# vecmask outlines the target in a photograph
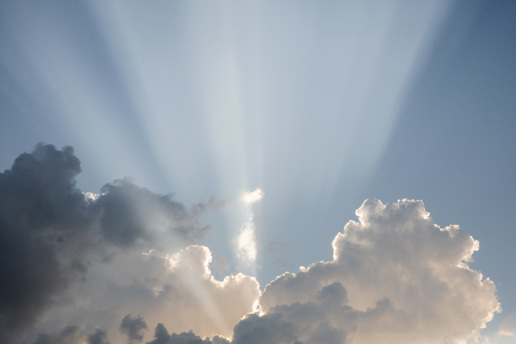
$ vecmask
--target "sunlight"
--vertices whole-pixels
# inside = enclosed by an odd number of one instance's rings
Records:
[[[244,224],[239,234],[236,239],[236,245],[238,256],[243,260],[249,263],[254,263],[256,260],[257,252],[257,248],[255,238],[255,226],[253,220],[253,215],[251,214],[248,220]]]
[[[241,192],[240,201],[244,206],[244,213],[247,219],[243,223],[238,235],[235,240],[235,243],[237,255],[243,262],[256,268],[254,265],[257,257],[257,245],[255,235],[255,230],[256,228],[254,220],[254,214],[252,211],[252,205],[258,203],[264,198],[265,194],[260,188],[257,188],[253,191]]]
[[[5,48],[0,57],[0,97],[4,169],[0,176],[0,261],[11,282],[3,287],[6,303],[0,310],[0,343],[97,342],[107,343],[189,341],[219,334],[237,343],[254,341],[276,342],[387,342],[463,342],[487,333],[501,343],[516,336],[514,319],[516,300],[511,294],[514,277],[498,261],[509,261],[512,221],[507,205],[513,199],[510,152],[513,141],[513,65],[514,5],[481,2],[415,1],[311,2],[287,1],[155,2],[90,0],[65,3],[6,0],[0,11],[0,40]],[[436,220],[462,224],[472,235],[457,225],[439,227]],[[484,254],[472,261],[480,243],[472,237],[481,238]],[[424,199],[437,217],[431,217],[420,198]]]
[[[180,252],[173,255],[167,255],[167,259],[170,265],[171,270],[178,270],[178,275],[187,286],[192,294],[197,300],[199,305],[201,305],[208,316],[213,323],[221,333],[231,333],[231,324],[227,324],[226,319],[202,281],[211,282],[210,277],[209,265],[212,259],[211,253],[206,247],[190,246]],[[192,253],[192,249],[197,247],[202,249],[206,255],[204,262],[199,267],[195,257]],[[195,269],[196,267],[205,271],[199,271]],[[179,266],[180,261],[183,266]]]
[[[262,200],[264,196],[264,192],[259,188],[258,188],[251,192],[246,192],[242,193],[242,195],[240,199],[242,203],[248,204],[252,204],[258,202]]]

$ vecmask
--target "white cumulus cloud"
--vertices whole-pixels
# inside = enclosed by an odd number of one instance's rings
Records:
[[[127,338],[143,338],[143,343],[264,344],[351,344],[473,343],[481,341],[480,331],[500,309],[494,282],[469,267],[473,253],[479,249],[479,243],[457,225],[438,227],[421,201],[406,200],[385,204],[378,200],[371,199],[364,202],[356,212],[359,221],[349,221],[332,242],[333,260],[317,262],[295,273],[285,273],[274,280],[261,292],[256,278],[240,274],[230,275],[221,280],[215,278],[209,268],[213,257],[206,246],[191,245],[171,255],[155,248],[143,254],[135,248],[122,249],[102,263],[92,261],[84,280],[69,289],[73,301],[66,306],[56,306],[39,324],[50,334],[39,338],[57,338],[65,334],[95,336],[115,344],[127,342]],[[240,237],[242,249],[254,246],[254,228],[252,219],[243,226]],[[121,325],[122,319],[137,321],[137,331],[121,333],[120,328],[133,328]],[[513,334],[505,320],[500,327],[500,335]]]
[[[212,258],[210,250],[206,246],[192,245],[174,254],[166,254],[157,250],[152,250],[144,254],[133,251],[120,252],[109,262],[92,265],[83,284],[77,286],[71,290],[75,302],[54,309],[50,315],[42,319],[41,325],[47,328],[46,332],[54,332],[68,323],[81,325],[85,333],[91,333],[98,327],[106,331],[108,340],[114,344],[127,342],[123,335],[119,330],[121,320],[127,314],[142,315],[149,329],[143,334],[145,340],[150,340],[157,324],[161,323],[172,332],[194,331],[197,335],[212,337],[216,335],[231,336],[235,324],[246,314],[251,312],[260,294],[259,284],[255,278],[240,273],[227,276],[221,280],[215,279],[210,269]]]
[[[285,273],[267,286],[260,299],[260,303],[265,316],[278,315],[295,328],[296,340],[306,343],[316,342],[365,344],[374,343],[462,343],[479,338],[479,332],[500,308],[494,283],[479,272],[471,269],[468,264],[479,243],[458,226],[438,227],[423,206],[423,202],[404,199],[395,203],[385,204],[372,198],[364,202],[356,212],[359,222],[349,221],[333,242],[334,260],[315,263],[297,273]]]

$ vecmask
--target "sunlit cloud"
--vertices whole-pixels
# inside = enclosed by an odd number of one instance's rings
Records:
[[[255,232],[256,228],[254,220],[254,215],[251,209],[252,205],[258,203],[264,198],[265,194],[260,188],[257,188],[253,191],[241,192],[240,200],[244,205],[244,211],[247,218],[245,222],[243,223],[239,233],[235,240],[237,255],[241,260],[250,265],[256,261],[257,255],[257,245],[255,237]]]
[[[319,342],[372,344],[380,342],[387,343],[457,343],[476,342],[480,334],[479,330],[484,327],[500,309],[493,281],[467,266],[478,249],[478,242],[458,226],[439,227],[428,214],[422,201],[404,199],[394,203],[385,204],[378,200],[369,199],[356,211],[359,221],[349,221],[342,232],[335,236],[332,245],[334,251],[333,260],[317,262],[294,273],[285,273],[267,285],[260,299],[260,305],[269,318],[279,314],[281,319],[295,325],[297,340],[310,343]],[[327,341],[322,338],[339,338],[339,340]],[[256,318],[253,324],[260,324]]]
[[[256,260],[257,252],[257,247],[255,239],[255,226],[253,220],[253,215],[251,214],[250,218],[244,224],[239,234],[236,239],[236,243],[238,255],[240,258],[247,262],[253,262]]]
[[[457,225],[439,229],[420,201],[404,200],[390,204],[368,199],[357,212],[358,222],[350,221],[333,242],[333,259],[324,262],[313,238],[300,232],[295,220],[318,230],[342,214],[326,207],[343,189],[334,187],[344,181],[364,186],[382,157],[414,81],[426,66],[424,62],[450,6],[443,0],[420,5],[377,4],[371,12],[368,4],[301,5],[262,5],[258,2],[201,5],[193,3],[152,5],[93,2],[68,12],[51,7],[19,7],[16,15],[3,15],[5,36],[14,41],[0,61],[24,99],[46,98],[36,115],[91,158],[100,182],[108,182],[100,192],[82,192],[74,179],[81,167],[69,147],[57,153],[47,145],[48,155],[29,154],[18,160],[15,171],[1,174],[0,265],[10,282],[3,285],[6,304],[0,308],[0,340],[11,344],[13,336],[23,336],[21,343],[76,343],[80,335],[81,343],[125,343],[119,330],[138,323],[139,329],[128,337],[147,342],[156,327],[156,340],[147,344],[164,343],[157,330],[189,341],[223,334],[216,344],[269,343],[383,343],[448,342],[474,339],[500,309],[493,282],[468,266],[480,244]],[[176,196],[187,204],[213,196],[232,199],[224,211],[216,214],[212,228],[199,219],[205,205],[188,207],[176,201]],[[294,273],[273,271],[262,261],[282,250],[291,265],[314,263]],[[256,208],[266,195],[262,189],[237,193],[253,184],[275,191],[264,222]],[[516,336],[512,316],[499,324],[498,336]],[[274,273],[272,282],[262,291],[255,276],[259,265],[262,272]],[[109,182],[127,172],[146,187],[124,180]],[[289,200],[301,200],[308,206],[288,208]],[[305,240],[295,245],[288,240],[293,238]],[[68,22],[81,24],[71,31]],[[317,258],[305,258],[307,250]],[[320,239],[329,233],[315,233]]]
[[[251,192],[244,192],[241,197],[240,199],[242,203],[249,204],[253,204],[258,202],[262,200],[265,194],[264,193],[260,188],[258,188]]]
[[[9,212],[0,212],[1,220],[9,225],[0,234],[3,243],[14,237],[0,252],[6,257],[16,257],[16,263],[9,266],[12,271],[24,271],[24,279],[13,275],[12,282],[17,288],[3,286],[9,308],[0,308],[0,312],[14,327],[0,329],[7,333],[0,342],[38,344],[52,342],[74,343],[74,338],[86,336],[89,343],[151,340],[153,326],[157,337],[196,340],[207,337],[206,343],[223,344],[276,343],[339,343],[370,344],[378,342],[404,344],[417,342],[438,343],[459,343],[478,340],[480,332],[500,309],[495,284],[488,278],[468,266],[479,247],[478,242],[456,224],[442,228],[436,225],[421,201],[403,199],[397,202],[385,204],[375,199],[366,200],[356,212],[359,221],[349,221],[333,241],[333,260],[317,261],[295,273],[286,272],[274,279],[262,291],[255,277],[235,272],[219,280],[211,272],[212,254],[210,248],[195,243],[205,231],[196,214],[168,196],[155,193],[122,179],[104,186],[99,197],[88,197],[75,186],[74,176],[79,173],[80,162],[70,146],[58,151],[54,146],[39,144],[33,153],[20,155],[10,171],[0,175],[0,200],[2,204],[20,204]],[[262,190],[247,193],[250,201],[243,204],[245,220],[234,242],[240,261],[256,269],[257,251],[253,205],[265,196]],[[163,217],[171,219],[168,230],[176,233],[178,248],[162,247],[165,231],[157,230],[154,221]],[[511,336],[513,332],[507,318],[500,327],[500,336]],[[27,318],[26,303],[35,300],[41,304]],[[56,214],[45,222],[37,221],[48,214]],[[25,192],[25,185],[37,186],[29,193]],[[46,284],[46,291],[30,286]],[[38,341],[24,340],[27,333]],[[14,256],[13,247],[24,254]],[[38,273],[42,266],[47,274]]]
[[[84,197],[88,200],[91,201],[95,201],[102,195],[98,194],[89,192],[83,192]]]

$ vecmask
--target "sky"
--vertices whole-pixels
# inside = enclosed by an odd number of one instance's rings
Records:
[[[0,342],[19,344],[160,344],[463,343],[516,343],[515,207],[516,133],[516,3],[512,1],[183,1],[5,1],[0,6]]]

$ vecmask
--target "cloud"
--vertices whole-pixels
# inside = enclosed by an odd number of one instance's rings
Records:
[[[119,330],[127,335],[129,344],[138,343],[143,340],[143,332],[147,329],[147,325],[141,316],[134,317],[130,314],[127,314],[122,320]]]
[[[258,188],[253,191],[243,192],[240,198],[241,202],[245,204],[253,204],[258,202],[262,200],[265,194],[261,189]]]
[[[207,246],[191,245],[176,253],[166,253],[155,249],[144,253],[133,250],[125,250],[119,253],[108,262],[91,265],[82,284],[74,286],[70,291],[74,296],[74,302],[54,308],[49,316],[42,317],[41,327],[52,328],[68,322],[81,324],[88,333],[100,324],[107,332],[112,343],[118,344],[128,341],[119,332],[121,320],[129,313],[139,314],[151,328],[162,322],[173,333],[193,331],[199,336],[212,337],[216,335],[231,336],[235,324],[246,314],[251,312],[260,294],[259,285],[255,278],[239,274],[226,276],[222,279],[216,279],[209,268],[213,257]],[[142,338],[148,341],[150,333]]]
[[[243,224],[238,235],[234,240],[237,256],[244,262],[248,264],[252,264],[256,261],[257,255],[257,246],[255,236],[256,227],[254,221],[254,215],[251,211],[251,205],[262,200],[265,194],[261,189],[258,188],[253,191],[243,192],[239,200],[246,205],[245,211],[247,219]]]
[[[441,228],[435,224],[421,201],[403,200],[385,205],[378,200],[369,199],[356,211],[360,222],[350,221],[332,242],[334,257],[332,261],[317,262],[297,273],[285,273],[267,285],[260,299],[261,314],[249,314],[235,325],[231,344],[287,344],[317,343],[334,344],[351,343],[356,344],[389,343],[458,343],[475,342],[482,339],[479,332],[500,308],[493,282],[467,266],[479,244],[457,225]]]
[[[91,302],[87,307],[99,310],[137,311],[143,315],[149,324],[162,323],[174,332],[180,332],[192,330],[197,334],[203,336],[212,336],[217,335],[230,336],[234,325],[246,314],[253,311],[253,306],[260,294],[259,285],[255,278],[239,274],[226,276],[223,280],[216,280],[209,268],[213,257],[208,247],[192,245],[174,254],[168,254],[155,250],[145,255],[121,254],[109,265],[98,266],[106,270],[102,273],[96,273],[97,276],[103,276],[103,280],[110,281],[109,288],[104,295]],[[118,270],[120,275],[106,276],[114,270]]]
[[[94,333],[93,333],[87,336],[86,344],[110,344],[110,343],[107,339],[107,332],[101,329],[96,329]]]
[[[31,154],[25,153],[17,157],[11,169],[0,174],[0,292],[2,299],[0,306],[0,342],[13,342],[14,334],[21,332],[35,321],[42,311],[56,302],[54,297],[65,290],[71,282],[84,273],[86,264],[83,258],[86,249],[91,243],[88,233],[89,220],[83,194],[76,188],[74,178],[81,170],[79,161],[73,154],[73,150],[69,146],[57,151],[53,146],[39,144]]]
[[[498,334],[501,336],[516,336],[516,334],[512,328],[511,324],[513,320],[513,317],[511,316],[507,316],[509,317],[504,318],[500,324],[499,327]]]
[[[59,332],[55,334],[49,335],[51,334],[39,334],[37,340],[32,344],[67,344],[75,342],[78,340],[79,331],[80,331],[79,327],[74,325],[66,327]]]
[[[236,239],[236,243],[237,253],[240,258],[246,262],[250,263],[256,261],[257,251],[257,245],[255,239],[255,226],[254,221],[253,214],[251,214],[248,219],[243,225]]]
[[[295,332],[294,326],[290,323],[283,321],[278,314],[274,314],[262,316],[261,317],[255,314],[250,314],[235,326],[232,344],[250,344],[271,343],[282,344],[293,343],[297,336]]]
[[[188,210],[181,204],[172,200],[169,196],[160,195],[139,187],[126,180],[115,181],[102,187],[100,196],[84,193],[76,187],[75,177],[81,172],[80,162],[70,146],[58,151],[54,146],[40,143],[36,146],[32,153],[23,153],[16,159],[11,168],[0,174],[0,292],[2,299],[0,306],[0,342],[27,342],[32,328],[45,312],[73,300],[71,289],[75,284],[81,284],[87,279],[90,268],[108,257],[113,258],[119,248],[127,249],[137,247],[139,242],[149,245],[155,240],[156,233],[164,233],[172,238],[165,243],[182,248],[186,244],[198,242],[208,227],[200,225],[199,217],[205,206],[201,203]]]
[[[386,204],[374,199],[366,200],[357,211],[358,221],[350,221],[332,242],[333,260],[315,263],[294,273],[285,273],[274,280],[261,292],[256,278],[239,273],[216,280],[210,269],[212,254],[208,247],[196,244],[207,229],[199,220],[206,205],[200,204],[188,209],[167,195],[161,195],[140,187],[126,179],[107,184],[96,194],[84,193],[76,187],[75,177],[80,171],[80,163],[69,146],[58,151],[54,146],[41,144],[32,153],[19,155],[11,169],[0,174],[0,293],[0,341],[9,343],[58,344],[65,343],[102,344],[137,343],[147,341],[151,344],[200,343],[230,344],[387,343],[460,343],[478,340],[480,330],[500,309],[494,282],[469,267],[473,253],[479,249],[479,243],[456,224],[442,228],[436,225],[421,201],[407,200]],[[243,228],[241,250],[255,246],[252,213],[247,209],[251,219]],[[500,334],[512,333],[504,321],[500,327]],[[154,336],[144,331],[148,325],[155,329]],[[256,259],[256,246],[249,259]],[[258,302],[259,314],[254,314]]]
[[[469,268],[467,264],[478,247],[478,242],[456,225],[441,228],[436,225],[421,201],[403,200],[385,205],[378,200],[371,199],[364,202],[356,212],[360,222],[350,221],[335,238],[332,244],[334,253],[332,261],[315,263],[295,274],[287,273],[277,278],[266,287],[260,299],[260,305],[265,313],[280,314],[288,321],[298,326],[301,340],[310,342],[318,332],[333,331],[338,338],[337,342],[374,343],[380,341],[384,343],[445,342],[456,343],[479,337],[479,332],[500,308],[494,283],[480,273]]]
[[[212,341],[208,338],[202,338],[196,335],[191,331],[178,334],[174,333],[170,335],[164,325],[160,323],[157,326],[155,330],[155,339],[146,344],[213,344],[230,344],[227,340],[219,336],[215,336]]]
[[[181,248],[186,244],[198,241],[204,234],[209,227],[200,225],[199,216],[204,208],[202,204],[197,205],[189,211],[181,203],[171,200],[169,196],[158,194],[137,186],[126,179],[121,179],[105,185],[101,188],[101,195],[94,200],[93,207],[100,215],[101,232],[106,241],[114,245],[126,247],[136,244],[139,240],[152,241],[157,233],[164,232],[172,235]]]

